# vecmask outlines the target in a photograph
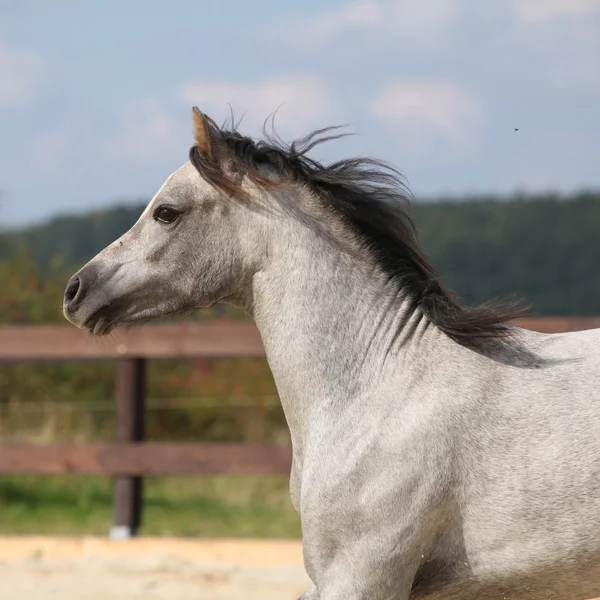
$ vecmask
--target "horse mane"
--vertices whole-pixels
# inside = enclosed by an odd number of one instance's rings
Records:
[[[386,162],[371,158],[349,158],[326,165],[308,156],[308,152],[324,142],[341,138],[348,134],[337,133],[338,127],[328,127],[314,131],[288,145],[274,134],[264,133],[264,139],[256,141],[239,133],[232,117],[230,124],[220,128],[212,121],[208,121],[213,134],[233,161],[233,168],[264,189],[300,183],[308,187],[326,206],[330,208],[373,254],[384,272],[399,281],[414,309],[419,309],[426,318],[451,338],[463,344],[483,338],[508,338],[514,330],[508,322],[523,315],[527,309],[518,303],[489,302],[475,307],[462,306],[454,295],[441,282],[439,276],[424,255],[419,245],[414,224],[408,213],[412,197],[400,172]],[[223,170],[208,164],[195,146],[190,149],[190,160],[203,176],[214,185],[231,194],[239,192],[239,188]],[[264,175],[267,166],[277,173],[277,179]]]

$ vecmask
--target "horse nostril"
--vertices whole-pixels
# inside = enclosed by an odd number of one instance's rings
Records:
[[[77,276],[73,276],[67,285],[64,296],[65,300],[65,304],[69,307],[73,302],[78,295],[81,289],[81,279]]]
[[[80,288],[80,279],[77,277],[73,277],[71,281],[68,284],[65,292],[65,296],[68,301],[73,300],[77,294],[77,293]]]

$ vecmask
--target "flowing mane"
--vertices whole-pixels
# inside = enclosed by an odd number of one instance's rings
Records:
[[[233,122],[220,128],[211,120],[209,124],[212,136],[226,149],[233,162],[233,171],[243,174],[264,189],[297,183],[307,186],[326,206],[331,208],[348,228],[372,251],[384,272],[399,280],[414,309],[420,309],[427,319],[454,340],[464,343],[471,339],[508,337],[512,331],[508,321],[523,315],[526,309],[516,303],[491,302],[473,307],[462,306],[448,289],[441,284],[439,276],[424,255],[419,245],[414,225],[407,211],[410,205],[411,195],[400,173],[392,166],[382,161],[370,158],[351,158],[325,165],[307,155],[319,144],[345,136],[337,132],[338,126],[319,129],[287,145],[279,137],[265,133],[265,139],[256,141],[239,133]],[[224,172],[205,160],[196,145],[190,149],[190,159],[201,175],[217,187],[231,194],[239,193],[239,186]],[[278,173],[275,179],[264,173]]]

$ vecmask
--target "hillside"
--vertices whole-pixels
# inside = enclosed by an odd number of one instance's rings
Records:
[[[30,250],[39,265],[46,266],[54,257],[60,257],[67,265],[74,266],[86,261],[132,226],[141,214],[145,203],[141,202],[138,204],[118,205],[111,208],[80,215],[61,215],[41,224],[19,230],[0,233],[0,259],[8,259],[15,251],[24,247]]]
[[[513,294],[533,305],[532,311],[539,314],[600,315],[600,193],[582,193],[568,197],[517,198],[498,202],[484,201],[426,204],[417,205],[414,215],[422,245],[427,255],[450,287],[458,293],[464,302],[471,304]]]
[[[600,192],[575,194],[569,197],[543,196],[502,199],[469,199],[459,202],[418,203],[413,208],[413,215],[424,250],[447,284],[468,304],[514,295],[533,304],[533,312],[541,314],[600,314]],[[137,220],[143,208],[141,204],[133,206],[120,206],[86,215],[58,217],[38,226],[0,235],[0,259],[8,259],[15,250],[23,246],[29,248],[38,263],[45,267],[54,256],[61,256],[68,265],[79,266],[126,230]]]

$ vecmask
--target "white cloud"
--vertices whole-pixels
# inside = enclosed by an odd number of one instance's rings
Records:
[[[425,2],[416,2],[412,0],[397,0],[389,3],[389,13],[391,21],[385,20],[391,29],[405,35],[420,36],[427,32],[438,31],[449,24],[454,16],[458,14],[459,10],[463,3],[461,0],[429,0]]]
[[[312,18],[294,19],[277,25],[276,34],[277,38],[293,45],[303,46],[311,44],[320,44],[351,30],[367,30],[381,25],[383,16],[382,5],[378,2],[369,2],[351,4],[340,9],[322,13]]]
[[[482,107],[476,99],[458,85],[442,83],[397,82],[386,85],[381,94],[371,107],[372,114],[378,118],[389,122],[402,129],[418,146],[442,140],[448,142],[458,149],[468,149],[476,139],[478,130],[482,123],[484,115]]]
[[[212,82],[202,83],[189,83],[181,89],[181,99],[192,105],[196,105],[218,122],[229,115],[229,104],[234,110],[238,118],[245,112],[244,124],[248,124],[255,132],[261,128],[266,118],[276,112],[275,122],[277,129],[288,135],[300,135],[316,125],[323,125],[323,121],[331,112],[334,103],[328,86],[319,78],[311,75],[299,75],[275,78],[249,83]]]
[[[570,17],[583,17],[595,13],[600,13],[600,0],[512,0],[513,9],[519,21],[527,23],[540,23]]]
[[[497,38],[496,52],[501,56],[517,63],[520,72],[529,71],[528,80],[538,85],[549,86],[562,96],[575,93],[596,94],[600,92],[600,71],[598,67],[600,52],[600,37],[598,31],[600,24],[600,0],[511,0],[514,18],[513,26]],[[523,58],[528,56],[536,58],[527,60]],[[535,70],[530,67],[531,63],[536,65]]]
[[[307,48],[323,45],[334,41],[346,33],[359,31],[377,35],[383,34],[413,43],[422,39],[430,40],[451,22],[453,16],[457,13],[464,0],[429,0],[422,2],[411,0],[381,0],[349,4],[339,9],[318,14],[313,17],[293,19],[278,23],[273,31],[274,37],[292,46]]]
[[[34,54],[10,49],[0,43],[0,108],[19,106],[29,101],[38,82],[42,64],[41,59]]]

